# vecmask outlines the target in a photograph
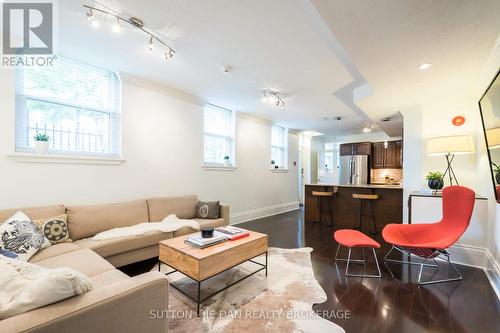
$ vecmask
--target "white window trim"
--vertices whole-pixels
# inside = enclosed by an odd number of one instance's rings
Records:
[[[126,161],[122,155],[122,100],[122,84],[119,73],[114,73],[118,81],[118,88],[116,100],[116,108],[119,119],[116,137],[110,138],[118,148],[118,153],[105,153],[78,151],[53,150],[49,148],[48,154],[37,154],[34,148],[17,147],[17,136],[22,134],[18,132],[17,116],[21,111],[24,115],[24,110],[20,110],[24,105],[26,99],[40,100],[48,103],[61,104],[68,107],[77,108],[82,107],[71,103],[62,103],[59,101],[48,98],[42,98],[25,94],[18,94],[17,87],[19,78],[17,76],[21,74],[18,72],[16,75],[16,99],[15,108],[16,112],[15,133],[16,139],[13,143],[13,152],[5,154],[6,156],[14,159],[20,162],[43,163],[76,164],[84,164],[119,165]],[[90,108],[88,110],[99,112],[106,112],[106,111]]]
[[[209,103],[205,106],[207,106],[220,109],[231,112],[231,135],[227,136],[203,131],[203,157],[202,168],[208,171],[234,171],[237,169],[236,164],[236,111],[231,110]],[[230,158],[231,164],[227,165],[224,163],[209,162],[205,161],[204,140],[206,135],[214,137],[222,138],[226,140],[230,139],[232,141]]]
[[[68,155],[58,154],[51,154],[53,153],[45,154],[27,153],[17,152],[9,153],[6,156],[15,160],[19,162],[32,163],[43,163],[66,164],[86,164],[109,165],[120,165],[127,161],[121,157],[120,158],[108,157]]]

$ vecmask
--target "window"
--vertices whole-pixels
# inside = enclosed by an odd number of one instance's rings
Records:
[[[334,165],[334,161],[336,157],[335,144],[333,143],[325,143],[325,172],[329,173],[333,172]]]
[[[271,131],[271,158],[273,162],[274,160],[274,165],[282,169],[288,169],[288,163],[287,159],[288,151],[287,153],[288,133],[288,129],[275,125],[273,125]]]
[[[50,66],[18,66],[16,85],[16,152],[34,152],[34,142],[33,137],[37,134],[46,134],[50,137],[49,142],[49,148],[52,153],[115,157],[119,156],[121,151],[120,124],[120,81],[116,73],[103,70],[60,57]]]
[[[204,164],[209,165],[223,165],[234,166],[235,162],[234,155],[234,114],[232,111],[211,105],[207,105],[204,110]],[[226,156],[228,159],[226,162]]]

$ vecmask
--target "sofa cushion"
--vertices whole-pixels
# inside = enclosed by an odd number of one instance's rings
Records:
[[[38,219],[32,221],[48,239],[51,244],[63,243],[73,241],[69,238],[69,234],[67,224],[67,216],[68,215],[65,214],[54,217]]]
[[[76,240],[93,236],[102,231],[120,227],[125,227],[148,221],[148,208],[145,200],[130,201],[132,202],[85,206],[71,206],[67,207],[68,222],[68,226],[71,239]]]
[[[155,231],[139,236],[132,236],[103,240],[94,240],[91,238],[86,238],[73,242],[81,248],[88,248],[94,251],[101,256],[105,258],[130,251],[157,245],[162,240],[172,238],[172,233],[164,233],[159,231]]]
[[[114,267],[103,258],[96,253],[89,249],[80,249],[38,261],[36,264],[48,268],[52,268],[67,267],[72,268],[90,277],[94,276],[103,272],[115,269]]]
[[[0,320],[4,319],[78,295],[85,293],[92,290],[92,284],[89,278],[77,271],[69,268],[48,269],[38,265],[6,257],[0,257],[0,285],[2,288],[0,300]]]
[[[197,203],[196,212],[196,218],[209,219],[216,219],[220,217],[220,203],[219,201],[211,202],[204,202],[200,201]]]
[[[27,261],[40,250],[50,246],[50,242],[40,230],[32,222],[24,213],[19,211],[9,218],[2,224],[0,224],[0,248],[16,254],[18,260]]]
[[[35,263],[42,260],[49,258],[80,249],[81,248],[72,243],[59,243],[61,244],[56,244],[49,247],[40,251],[30,258],[29,262]]]
[[[190,219],[196,217],[196,207],[198,200],[196,195],[192,195],[188,196],[171,197],[159,198],[153,198],[147,199],[147,202],[149,214],[149,222],[160,222],[166,217],[171,214],[175,214],[178,218],[183,219]]]
[[[218,219],[193,219],[199,224],[200,228],[200,229],[207,228],[215,228],[220,227],[226,225],[225,221],[222,217]],[[184,227],[175,231],[174,232],[174,237],[177,237],[197,232],[197,230],[195,230],[189,227]]]
[[[115,270],[111,270],[103,272],[94,276],[90,277],[91,283],[92,281],[92,286],[96,289],[108,286],[118,281],[126,279],[129,279],[128,275],[116,269]]]
[[[53,206],[36,207],[22,208],[12,209],[0,210],[0,221],[4,221],[18,211],[25,213],[31,220],[51,217],[60,215],[65,214],[65,209],[64,205],[51,205]]]

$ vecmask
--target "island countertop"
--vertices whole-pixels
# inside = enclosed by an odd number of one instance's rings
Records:
[[[400,185],[396,185],[376,184],[370,184],[350,185],[344,185],[329,183],[312,183],[310,184],[306,184],[306,186],[318,186],[339,187],[360,188],[386,189],[397,189],[401,190],[404,188]]]
[[[305,200],[304,204],[305,208],[305,221],[309,223],[319,220],[321,214],[324,225],[328,225],[332,219],[334,225],[339,228],[353,228],[359,223],[358,218],[361,200],[353,198],[353,194],[375,194],[379,197],[372,202],[373,206],[373,213],[375,218],[375,222],[379,233],[387,223],[402,223],[403,217],[403,188],[399,185],[379,185],[375,184],[353,185],[343,185],[328,183],[315,183],[306,185],[304,194]],[[332,192],[333,196],[321,198],[312,194],[316,191],[320,191]],[[371,214],[370,205],[366,202],[363,206],[363,215],[367,215]],[[362,226],[362,230],[365,231],[369,220],[363,216]],[[320,199],[322,208],[320,213]]]

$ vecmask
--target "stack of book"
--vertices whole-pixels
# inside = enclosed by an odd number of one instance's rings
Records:
[[[185,241],[185,243],[199,248],[205,248],[225,241],[228,239],[225,234],[219,233],[216,231],[214,231],[214,236],[210,238],[204,238],[199,234],[193,235],[189,235]]]
[[[236,240],[244,237],[249,236],[249,232],[247,230],[232,226],[224,226],[226,227],[221,227],[215,229],[218,234],[223,234],[230,240]]]

